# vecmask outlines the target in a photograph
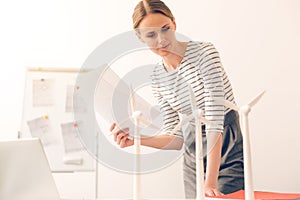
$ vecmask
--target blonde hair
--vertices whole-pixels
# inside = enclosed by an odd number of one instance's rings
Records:
[[[132,16],[133,23],[133,27],[135,30],[139,26],[141,22],[144,18],[146,16],[149,14],[158,13],[165,15],[165,16],[170,18],[173,22],[175,19],[171,11],[165,4],[165,3],[160,0],[141,0],[136,6],[134,10],[134,12]]]

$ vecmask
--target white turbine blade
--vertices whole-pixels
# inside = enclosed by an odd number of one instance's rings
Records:
[[[194,120],[194,115],[192,114],[188,116],[183,119],[182,120],[181,124],[182,126],[186,124],[192,120],[193,118]]]
[[[195,116],[198,118],[199,116],[199,120],[203,123],[209,125],[213,123],[207,119],[203,116],[203,110],[199,109],[198,112],[199,113]]]
[[[173,134],[174,134],[184,125],[190,121],[195,117],[191,114],[191,115],[188,116],[180,121],[171,132]]]
[[[192,111],[196,111],[197,109],[196,98],[193,91],[192,92],[192,88],[190,84],[189,86],[189,90],[191,99],[191,103]]]
[[[149,121],[142,118],[140,118],[140,122],[142,125],[147,127],[148,126],[155,129],[159,130],[161,128],[158,128],[158,127],[154,125],[150,122]]]
[[[212,124],[212,122],[208,120],[204,117],[202,117],[201,120],[204,124],[208,125]]]
[[[135,92],[133,90],[132,86],[130,86],[130,103],[132,115],[134,113],[136,109],[136,105]]]
[[[239,107],[233,103],[227,100],[225,100],[225,106],[236,111],[239,111]]]
[[[179,122],[171,132],[171,134],[176,134],[176,133],[181,127],[181,122]]]
[[[264,91],[262,92],[254,98],[252,99],[248,105],[250,106],[250,108],[254,106],[261,98],[264,94],[266,92]]]
[[[189,115],[181,120],[175,127],[171,132],[173,134],[174,134],[180,129],[178,128],[182,128],[180,127],[186,124],[192,120],[193,118],[194,120],[194,116],[193,113]]]

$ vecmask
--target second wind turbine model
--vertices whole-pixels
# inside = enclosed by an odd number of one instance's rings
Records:
[[[249,102],[249,103],[240,107],[239,107],[231,102],[226,100],[225,103],[226,106],[240,113],[240,120],[243,137],[243,145],[244,163],[245,183],[245,200],[254,200],[254,194],[253,185],[252,172],[251,151],[249,132],[249,126],[248,115],[250,112],[252,108],[261,98],[264,95],[265,91],[263,91]]]
[[[197,108],[196,99],[194,94],[190,85],[189,84],[189,89],[191,101],[192,113],[188,116],[180,121],[175,127],[172,132],[172,133],[176,133],[181,127],[182,126],[188,123],[192,120],[195,119],[196,128],[195,135],[196,158],[196,193],[197,191],[196,199],[199,200],[204,200],[205,198],[204,183],[204,171],[203,154],[202,133],[202,128],[201,123],[207,124],[211,124],[211,122],[206,119],[203,115],[203,111],[202,110]]]

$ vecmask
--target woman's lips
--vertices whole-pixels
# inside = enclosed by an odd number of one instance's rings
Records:
[[[160,50],[166,50],[169,46],[171,44],[168,44],[165,46],[157,49]]]

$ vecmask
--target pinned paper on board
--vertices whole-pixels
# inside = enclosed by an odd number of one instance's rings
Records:
[[[73,112],[73,102],[74,86],[72,85],[67,85],[66,95],[66,99],[65,110],[67,112]]]
[[[44,116],[42,117],[36,118],[27,122],[28,126],[29,126],[30,132],[33,137],[37,137],[41,139],[42,143],[46,146],[55,143],[55,138],[52,134],[50,122],[48,116]]]
[[[53,91],[54,85],[54,80],[50,79],[45,79],[41,78],[43,79],[33,80],[32,84],[33,94],[32,99],[33,107],[41,107],[50,106],[54,105],[54,89]]]
[[[84,90],[83,86],[78,83],[77,79],[79,75],[84,74],[87,69],[72,68],[36,67],[29,67],[26,71],[26,76],[24,92],[23,106],[23,110],[21,122],[21,129],[18,137],[25,138],[37,137],[41,139],[50,167],[51,171],[56,172],[95,171],[95,161],[86,149],[84,144],[81,146],[78,141],[72,142],[74,137],[67,135],[72,133],[72,129],[66,126],[62,126],[65,133],[65,138],[63,137],[61,124],[76,121],[80,122],[78,129],[82,129],[82,125],[86,125],[79,118],[87,113],[88,109],[88,101],[81,94]],[[81,108],[84,112],[74,113]],[[81,99],[77,102],[76,94]],[[67,153],[64,144],[72,144],[66,147]],[[82,105],[82,107],[75,107],[78,105]]]
[[[67,85],[66,92],[66,96],[65,111],[68,112],[85,112],[86,110],[86,105],[83,98],[81,97],[80,96],[78,92],[80,89],[80,87],[79,86],[71,85]]]
[[[65,123],[61,124],[62,135],[63,137],[64,148],[66,153],[80,151],[84,149],[82,144],[78,135],[79,135],[78,130],[78,126],[80,126],[80,123],[76,122],[71,122],[69,123]]]

